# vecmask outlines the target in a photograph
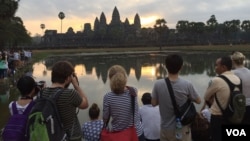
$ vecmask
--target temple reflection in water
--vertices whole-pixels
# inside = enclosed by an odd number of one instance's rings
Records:
[[[73,63],[75,67],[77,74],[82,75],[84,70],[86,75],[91,75],[94,70],[98,80],[100,77],[105,84],[107,80],[107,73],[109,68],[114,64],[118,64],[123,66],[127,72],[129,77],[131,69],[135,71],[135,76],[137,80],[140,80],[141,74],[143,72],[142,68],[151,68],[151,75],[155,76],[157,79],[165,77],[167,74],[165,67],[165,56],[171,52],[162,52],[140,53],[122,53],[104,54],[90,54],[92,53],[85,54],[58,56],[53,56],[48,58],[44,61],[45,67],[49,70],[51,69],[52,65],[56,62],[60,60],[67,60]],[[205,72],[208,76],[214,76],[216,75],[214,71],[215,62],[216,58],[217,58],[223,55],[227,55],[227,53],[220,53],[222,52],[214,53],[215,52],[207,53],[193,52],[191,53],[180,53],[183,57],[184,61],[184,65],[181,71],[181,75],[196,74],[201,74]],[[249,60],[246,61],[246,66],[249,67]]]

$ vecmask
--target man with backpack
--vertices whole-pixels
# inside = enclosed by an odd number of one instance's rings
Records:
[[[209,86],[206,91],[204,97],[205,102],[210,106],[209,110],[211,113],[211,119],[210,123],[212,140],[215,141],[221,141],[222,137],[221,126],[225,124],[230,124],[230,123],[223,115],[223,113],[219,106],[219,104],[221,105],[222,109],[226,109],[228,105],[230,98],[231,91],[226,81],[221,78],[217,76],[213,78],[209,84]],[[217,59],[215,65],[215,70],[218,75],[222,75],[229,79],[229,81],[233,83],[235,85],[239,85],[242,81],[231,71],[232,67],[232,61],[230,57],[229,56],[225,56]]]
[[[30,139],[31,141],[35,141],[40,140],[45,141],[49,140],[54,141],[54,140],[59,141],[63,140],[72,141],[82,141],[82,136],[81,127],[77,115],[78,109],[86,109],[88,106],[88,101],[86,96],[82,89],[80,88],[78,80],[76,74],[75,74],[73,65],[67,61],[60,61],[56,62],[52,68],[51,77],[52,85],[43,89],[40,93],[40,97],[37,98],[37,102],[30,114],[30,121],[29,125]],[[75,89],[70,89],[68,85],[72,84]],[[42,108],[46,106],[48,108]],[[65,134],[66,138],[63,138]],[[49,107],[49,105],[53,105]]]
[[[17,82],[17,87],[21,95],[20,99],[16,101],[12,101],[9,105],[11,116],[9,120],[4,128],[2,135],[3,141],[28,141],[27,135],[26,132],[27,128],[26,125],[28,120],[28,116],[30,111],[34,104],[33,98],[37,93],[36,88],[37,86],[35,80],[30,76],[22,76]]]

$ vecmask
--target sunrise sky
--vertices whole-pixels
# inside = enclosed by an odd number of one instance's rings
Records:
[[[83,25],[90,22],[93,29],[93,24],[96,17],[100,18],[100,15],[103,11],[109,25],[115,5],[120,13],[120,18],[123,23],[127,17],[129,21],[132,25],[136,12],[140,16],[142,27],[152,27],[155,23],[156,19],[165,19],[169,28],[174,28],[179,20],[187,20],[190,22],[205,22],[211,17],[209,16],[214,15],[219,23],[235,19],[239,19],[241,21],[246,20],[250,20],[250,1],[248,0],[20,0],[18,9],[16,16],[21,17],[27,30],[31,33],[31,36],[35,36],[36,34],[43,35],[43,33],[46,29],[57,30],[59,34],[61,31],[61,21],[58,17],[59,12],[64,12],[65,17],[62,21],[62,32],[65,33],[69,27],[73,28],[75,32],[83,30]],[[40,28],[41,23],[46,25],[44,31]]]

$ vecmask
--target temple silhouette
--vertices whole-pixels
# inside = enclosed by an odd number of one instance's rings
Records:
[[[214,15],[212,15],[207,21],[215,21],[212,26],[203,22],[191,22],[184,20],[178,21],[176,25],[176,29],[171,29],[167,27],[165,19],[157,19],[154,27],[150,27],[146,28],[141,26],[140,17],[138,13],[135,14],[133,23],[129,23],[128,18],[122,19],[121,21],[119,11],[115,5],[112,15],[110,23],[106,19],[106,15],[102,11],[99,18],[97,16],[94,20],[94,24],[92,28],[90,23],[85,23],[82,31],[75,32],[73,28],[71,27],[68,28],[67,32],[63,33],[58,33],[57,30],[46,30],[44,36],[42,36],[41,41],[36,47],[45,48],[49,49],[52,48],[91,48],[114,47],[156,47],[171,46],[179,46],[183,45],[187,46],[192,45],[222,45],[245,44],[250,44],[250,30],[248,30],[247,26],[250,22],[247,20],[243,21],[241,25],[239,20],[226,21],[223,23],[218,23]]]
[[[111,21],[108,25],[104,12],[101,13],[100,18],[97,17],[95,18],[93,31],[90,23],[85,23],[84,25],[84,29],[83,31],[79,31],[75,33],[72,27],[69,27],[66,33],[58,33],[57,30],[46,30],[44,35],[42,38],[41,45],[46,47],[86,47],[90,46],[93,47],[98,46],[96,47],[105,46],[110,46],[125,45],[123,44],[129,45],[136,44],[137,34],[140,30],[141,28],[141,24],[139,15],[137,12],[135,15],[133,24],[130,24],[128,18],[126,18],[124,22],[121,21],[119,12],[116,6],[115,7],[113,11]]]

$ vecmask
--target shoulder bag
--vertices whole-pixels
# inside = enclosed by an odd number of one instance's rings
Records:
[[[106,127],[107,127],[109,120],[104,124],[102,131],[101,132],[101,141],[138,141],[138,138],[134,124],[130,127],[124,130],[120,131],[113,132],[108,130]],[[133,115],[133,124],[134,122],[134,118],[135,102],[135,94],[136,96],[134,89],[130,87],[126,87],[128,88],[131,95],[132,102],[131,100]]]
[[[165,80],[168,87],[168,88],[171,98],[174,109],[174,110],[176,117],[181,119],[182,126],[183,125],[187,125],[191,123],[195,120],[195,117],[197,113],[196,109],[192,101],[189,98],[182,106],[178,106],[175,99],[172,86],[171,85],[169,78],[166,78]]]

